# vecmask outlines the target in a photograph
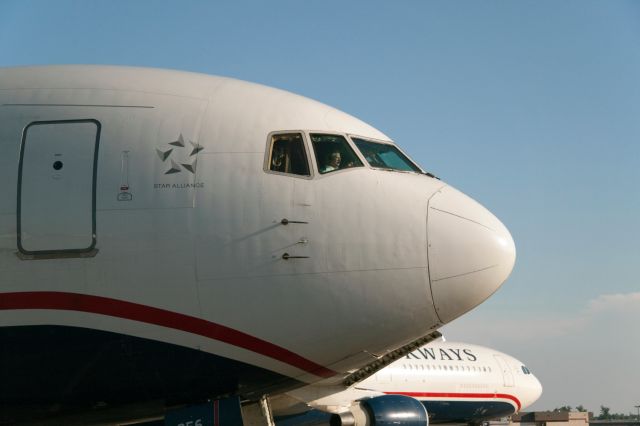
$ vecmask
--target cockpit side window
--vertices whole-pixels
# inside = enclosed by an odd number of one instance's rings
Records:
[[[272,136],[270,147],[269,164],[269,170],[276,172],[305,176],[310,176],[309,166],[302,136],[300,133],[291,133],[287,134],[276,134]]]
[[[363,167],[362,163],[343,136],[326,134],[311,134],[311,138],[319,172],[322,174],[353,167]]]

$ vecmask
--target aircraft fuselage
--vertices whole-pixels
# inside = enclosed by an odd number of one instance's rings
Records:
[[[264,392],[337,377],[374,360],[375,356],[419,338],[482,302],[502,284],[514,264],[513,242],[503,225],[482,207],[439,180],[414,171],[404,172],[377,168],[355,145],[353,136],[391,147],[390,139],[367,124],[323,104],[279,90],[230,79],[179,72],[119,67],[64,66],[0,69],[0,253],[0,333],[3,371],[0,403],[12,408],[26,406],[73,408],[134,402],[136,398],[182,402],[230,393],[253,399]],[[352,155],[349,166],[330,172],[321,168],[320,144],[315,142],[344,140],[341,153]],[[460,255],[468,230],[492,258]],[[302,150],[282,164],[279,149],[284,145]]]

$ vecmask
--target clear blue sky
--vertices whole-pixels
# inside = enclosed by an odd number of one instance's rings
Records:
[[[640,282],[638,272],[640,254],[640,2],[610,1],[301,1],[15,1],[0,1],[0,66],[79,63],[116,64],[171,68],[235,77],[282,88],[325,102],[365,120],[395,139],[418,163],[489,207],[511,229],[519,252],[516,267],[507,284],[483,306],[444,329],[450,340],[465,340],[498,348],[525,361],[540,378],[546,390],[535,409],[582,404],[597,412],[601,403],[625,414],[640,402]]]

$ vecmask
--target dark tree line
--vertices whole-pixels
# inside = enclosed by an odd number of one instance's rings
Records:
[[[605,406],[600,406],[600,415],[596,418],[599,420],[639,420],[637,414],[632,413],[626,414],[614,413],[610,413],[610,408]]]
[[[586,412],[588,411],[584,406],[580,405],[576,406],[575,409],[571,406],[568,405],[557,408],[556,408],[552,411],[557,412],[568,412],[575,411],[582,412]]]
[[[601,420],[639,420],[638,415],[630,412],[629,414],[613,413],[610,412],[610,408],[605,406],[600,406],[600,414],[594,419]],[[582,405],[579,405],[574,408],[568,405],[556,408],[552,411],[557,412],[570,412],[572,411],[585,412],[589,411]]]

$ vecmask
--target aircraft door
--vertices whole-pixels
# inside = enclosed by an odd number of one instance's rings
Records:
[[[510,387],[514,387],[514,377],[512,371],[511,371],[507,362],[502,356],[498,355],[494,355],[494,359],[495,358],[501,370],[503,378],[503,382],[504,386]]]
[[[93,252],[96,242],[95,201],[97,157],[100,132],[100,123],[95,120],[81,120],[51,121],[33,122],[24,129],[22,141],[18,173],[17,236],[18,248],[23,255],[50,255]]]

